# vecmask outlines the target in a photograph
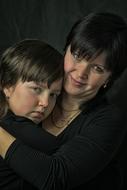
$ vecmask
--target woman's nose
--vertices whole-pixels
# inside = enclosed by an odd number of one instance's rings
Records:
[[[87,79],[89,75],[89,69],[88,64],[84,63],[82,65],[81,64],[77,70],[78,70],[78,77],[82,79]]]

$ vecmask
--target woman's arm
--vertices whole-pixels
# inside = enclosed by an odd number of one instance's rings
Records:
[[[6,141],[4,148],[5,150],[1,149],[3,157],[4,157],[6,153],[6,160],[15,171],[25,179],[36,186],[39,189],[62,189],[73,188],[89,180],[95,176],[101,171],[103,170],[106,165],[110,162],[118,149],[120,143],[124,133],[124,128],[121,122],[116,115],[112,116],[113,114],[112,110],[101,110],[95,116],[82,130],[81,134],[77,135],[61,147],[56,153],[51,156],[49,156],[41,152],[35,150],[10,137],[8,144]],[[11,145],[8,151],[7,150],[10,144]],[[7,135],[6,133],[3,134]]]

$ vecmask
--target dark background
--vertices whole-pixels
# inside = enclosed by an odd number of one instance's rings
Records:
[[[127,18],[127,0],[0,0],[0,45],[4,47],[8,46],[15,42],[25,38],[39,38],[44,40],[48,42],[62,52],[64,45],[65,39],[73,23],[80,17],[84,16],[93,11],[110,11],[115,12]]]
[[[14,43],[20,40],[27,38],[38,38],[47,42],[63,53],[63,49],[65,44],[65,40],[68,33],[71,27],[77,19],[88,14],[89,13],[95,11],[108,11],[116,13],[126,18],[127,19],[127,0],[0,0],[0,54],[5,49]],[[123,111],[127,113],[127,71],[125,71],[124,75],[117,81],[112,89],[108,95],[110,99],[120,106]],[[121,151],[120,164],[123,166],[125,175],[125,182],[126,184],[127,172],[127,138],[125,135],[125,139],[122,145]],[[125,125],[127,125],[127,121],[125,121]],[[127,189],[127,185],[125,185],[125,189]]]

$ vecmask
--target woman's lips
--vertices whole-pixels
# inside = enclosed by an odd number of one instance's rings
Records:
[[[77,87],[81,87],[87,84],[83,82],[75,79],[71,76],[70,77],[73,85]]]

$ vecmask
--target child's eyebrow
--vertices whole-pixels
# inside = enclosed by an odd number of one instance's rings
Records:
[[[37,86],[42,87],[48,87],[48,83],[46,82],[34,82]]]

